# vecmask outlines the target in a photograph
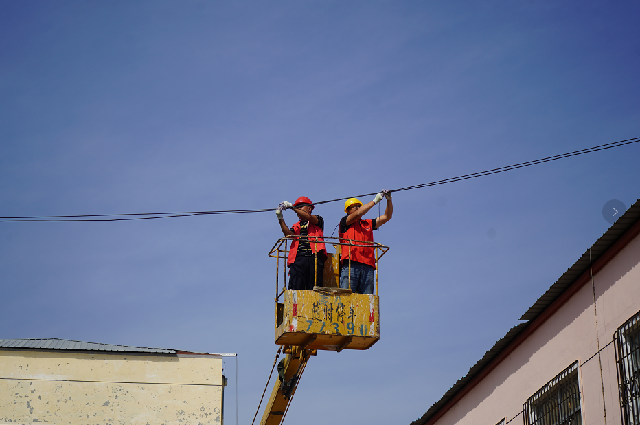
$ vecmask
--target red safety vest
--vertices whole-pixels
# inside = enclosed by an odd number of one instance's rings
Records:
[[[374,248],[371,246],[355,246],[341,245],[341,261],[343,265],[350,260],[369,265],[375,268],[376,264]],[[360,219],[352,224],[345,233],[340,233],[341,243],[353,243],[357,244],[357,242],[351,242],[345,239],[374,242],[373,231],[373,224],[371,219]]]
[[[307,227],[309,241],[312,252],[318,254],[316,253],[322,252],[326,254],[326,250],[323,237],[323,232],[321,228],[309,222]],[[297,250],[299,243],[297,239],[293,239],[288,256],[288,265],[294,263],[297,254]],[[299,221],[291,227],[296,235],[301,235],[301,227]]]

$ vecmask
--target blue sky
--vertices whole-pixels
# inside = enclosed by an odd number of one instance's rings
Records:
[[[566,1],[288,1],[274,2],[142,1],[1,1],[0,9],[0,216],[92,214],[270,208],[304,195],[318,201],[423,183],[640,136],[640,38],[638,1]],[[640,198],[640,145],[631,145],[486,177],[394,194],[395,216],[375,236],[391,248],[380,267],[381,340],[366,352],[321,353],[309,363],[287,418],[288,423],[409,423],[419,417],[499,339],[555,280],[609,227],[600,210],[612,198],[630,205]],[[251,421],[276,351],[272,319],[275,265],[266,253],[281,234],[274,213],[103,223],[0,223],[0,338],[54,337],[105,343],[239,353],[239,382],[234,382],[234,362],[226,362],[230,379],[227,420],[234,424],[235,388],[238,384],[240,423]],[[329,203],[315,209],[324,218],[328,235],[341,218],[342,203]],[[286,223],[293,224],[294,214],[285,212]]]

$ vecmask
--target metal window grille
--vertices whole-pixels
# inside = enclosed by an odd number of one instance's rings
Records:
[[[614,335],[616,343],[616,359],[618,367],[618,373],[619,393],[622,419],[624,425],[640,425],[640,311],[618,329]]]
[[[578,361],[575,361],[572,365],[565,369],[528,399],[524,406],[524,412],[523,419],[525,425],[582,425],[580,394],[578,376]]]

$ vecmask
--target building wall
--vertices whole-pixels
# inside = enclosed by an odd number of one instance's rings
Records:
[[[181,424],[189,423],[222,424],[222,399],[223,383],[221,358],[212,356],[185,356],[118,354],[106,354],[91,352],[64,352],[52,350],[0,350],[0,423],[21,423],[44,422],[63,424]]]
[[[640,235],[634,239],[594,277],[596,303],[594,309],[594,287],[589,281],[478,384],[435,423],[439,424],[482,425],[495,425],[503,418],[515,424],[523,423],[522,412],[524,402],[538,390],[575,361],[579,360],[579,377],[581,386],[583,423],[589,425],[605,424],[605,406],[607,424],[621,424],[615,356],[615,343],[610,343],[617,328],[640,310]],[[597,356],[598,344],[602,351]]]

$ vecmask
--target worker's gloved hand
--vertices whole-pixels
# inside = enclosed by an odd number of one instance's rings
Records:
[[[275,212],[278,219],[283,219],[283,216],[281,207],[279,206],[276,210]]]
[[[383,189],[381,192],[381,193],[387,200],[391,199],[391,191],[389,190]]]
[[[381,193],[378,193],[375,197],[373,201],[374,205],[379,203],[382,199],[385,196]]]
[[[286,201],[283,201],[280,205],[282,210],[289,209],[293,207],[293,206],[290,202]]]

